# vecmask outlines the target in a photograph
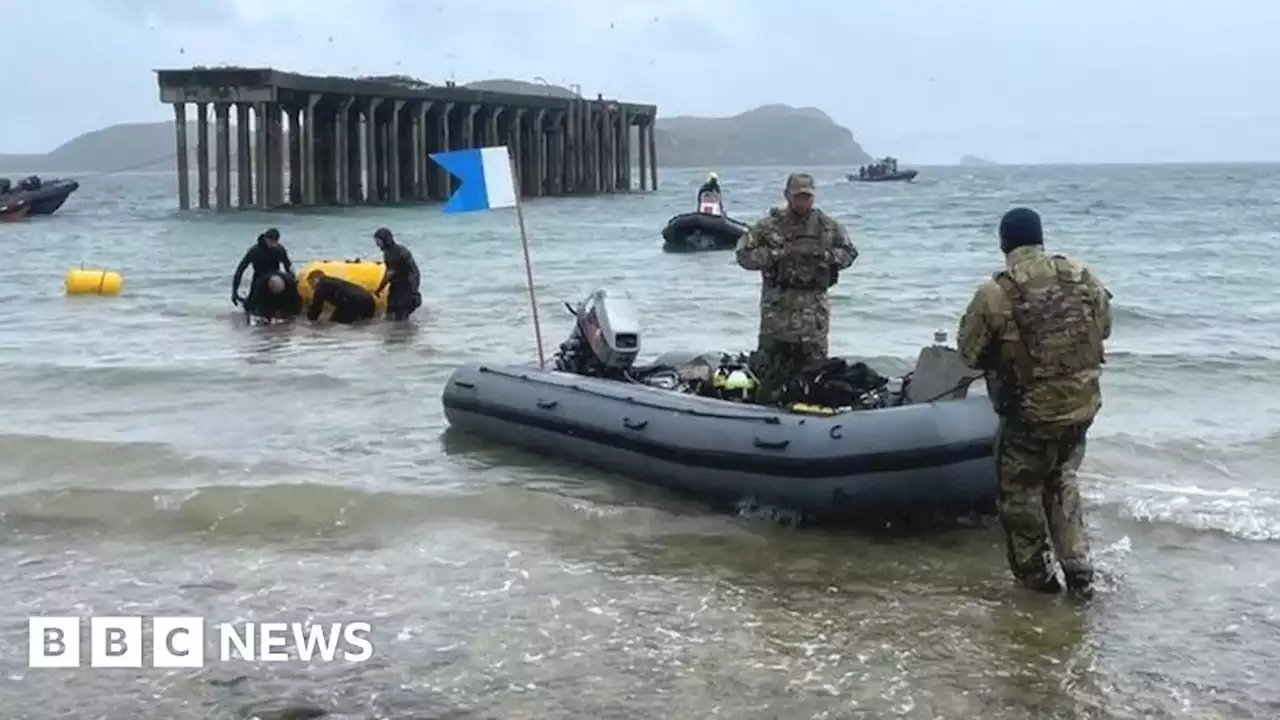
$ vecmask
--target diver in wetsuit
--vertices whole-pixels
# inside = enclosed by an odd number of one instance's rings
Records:
[[[321,270],[317,269],[307,275],[306,280],[312,289],[312,299],[307,312],[307,319],[313,322],[317,321],[322,313],[325,302],[335,307],[329,320],[336,323],[349,324],[372,319],[376,313],[376,301],[374,296],[362,287],[340,278],[328,276]]]
[[[264,277],[261,283],[261,290],[252,309],[246,308],[246,315],[273,320],[287,320],[295,318],[302,313],[302,300],[295,280],[292,275],[281,272],[272,272]]]
[[[246,313],[255,314],[255,306],[263,291],[263,286],[269,276],[282,270],[292,277],[293,271],[290,259],[286,250],[280,241],[280,232],[275,228],[270,228],[260,235],[256,242],[245,254],[236,269],[233,277],[232,292],[232,301],[234,305],[241,305]],[[253,277],[250,282],[250,289],[247,297],[241,298],[238,293],[244,273],[251,265],[253,269]]]
[[[375,243],[384,254],[385,274],[374,295],[380,295],[384,289],[388,290],[386,317],[391,320],[398,321],[406,320],[422,303],[420,291],[420,273],[412,254],[408,249],[396,242],[390,230],[384,227],[377,230],[374,234]]]

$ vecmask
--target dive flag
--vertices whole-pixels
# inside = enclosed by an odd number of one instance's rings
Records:
[[[444,213],[456,213],[478,211],[517,206],[517,199],[509,152],[507,146],[498,146],[429,154],[430,158],[460,180],[460,184],[444,207]]]

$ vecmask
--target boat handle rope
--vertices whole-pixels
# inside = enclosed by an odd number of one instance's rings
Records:
[[[559,402],[554,400],[546,401],[548,400],[538,400],[536,404],[538,408],[546,410],[550,410],[554,409],[558,406]]]
[[[640,420],[638,421],[632,420],[628,417],[623,417],[623,426],[631,430],[638,431],[643,430],[648,424],[649,420]]]
[[[937,401],[968,386],[980,378],[984,377],[984,375],[974,375],[966,377],[955,385],[940,393],[920,403],[913,404],[929,404]]]
[[[780,425],[781,421],[779,417],[772,415],[747,415],[707,412],[689,408],[674,407],[641,401],[629,396],[624,398],[605,393],[592,390],[576,385],[562,385],[539,380],[526,374],[518,374],[495,369],[480,365],[479,372],[492,374],[558,388],[571,390],[593,396],[614,400],[620,400],[638,406],[702,417],[759,422],[772,425]]]
[[[754,439],[754,446],[764,449],[782,450],[789,446],[791,440],[787,439],[772,441],[764,440],[758,437]]]

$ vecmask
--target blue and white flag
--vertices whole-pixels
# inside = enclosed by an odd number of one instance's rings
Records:
[[[444,208],[445,213],[470,212],[517,206],[517,199],[509,152],[506,146],[498,146],[430,154],[430,158],[460,180],[460,185],[451,196]]]

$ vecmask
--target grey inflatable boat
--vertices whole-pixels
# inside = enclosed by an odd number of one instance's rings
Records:
[[[456,369],[443,389],[443,404],[448,421],[457,430],[557,457],[609,470],[715,502],[793,510],[815,520],[866,523],[928,521],[993,511],[996,492],[993,451],[997,420],[986,397],[965,397],[974,375],[959,363],[954,350],[938,345],[925,348],[902,390],[877,409],[826,410],[820,415],[683,393],[676,390],[683,360],[667,354],[648,367],[633,364],[640,347],[639,325],[629,301],[600,290],[572,312],[578,317],[573,334],[561,347],[553,371],[526,366],[475,364]]]

